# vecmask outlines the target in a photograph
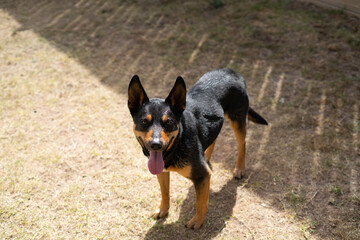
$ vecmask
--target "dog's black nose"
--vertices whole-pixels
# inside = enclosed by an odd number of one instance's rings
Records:
[[[150,146],[152,150],[156,150],[154,151],[159,150],[160,150],[162,146],[162,143],[159,141],[153,141]]]

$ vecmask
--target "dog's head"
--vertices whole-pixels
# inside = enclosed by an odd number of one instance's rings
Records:
[[[160,174],[164,168],[164,164],[162,154],[165,151],[170,149],[176,138],[179,133],[179,126],[182,113],[185,109],[186,105],[186,88],[184,80],[179,76],[165,101],[164,99],[155,98],[149,99],[140,81],[139,77],[135,74],[130,82],[128,90],[128,106],[134,122],[134,129],[133,129],[137,139],[142,147],[144,152],[149,158],[148,166],[151,173],[154,174]]]

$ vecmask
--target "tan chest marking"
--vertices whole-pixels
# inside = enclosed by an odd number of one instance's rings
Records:
[[[191,177],[191,169],[192,169],[191,165],[188,165],[183,168],[176,168],[172,166],[171,166],[165,170],[171,171],[174,171],[185,177],[190,179]]]

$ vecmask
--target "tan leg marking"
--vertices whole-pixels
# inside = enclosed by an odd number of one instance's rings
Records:
[[[209,168],[209,175],[205,177],[203,181],[202,182],[195,185],[196,197],[196,213],[194,217],[190,220],[187,222],[186,227],[188,228],[199,229],[202,225],[205,219],[205,215],[207,211],[208,207],[209,192],[210,184],[211,172]]]
[[[232,128],[234,130],[238,145],[238,156],[235,168],[233,173],[235,178],[237,178],[241,179],[245,174],[245,155],[246,145],[245,141],[246,133],[246,127],[240,128],[237,122],[236,121],[232,121],[230,120]]]
[[[162,172],[161,174],[157,175],[158,181],[160,185],[161,195],[161,202],[159,208],[154,212],[153,217],[155,219],[163,218],[163,217],[167,216],[169,207],[170,207],[170,195],[169,191],[170,183],[170,173],[168,172]]]
[[[216,138],[213,143],[205,150],[205,156],[206,162],[208,162],[209,164],[212,154],[212,153],[214,149],[216,141]]]

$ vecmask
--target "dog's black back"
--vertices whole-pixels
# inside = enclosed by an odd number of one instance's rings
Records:
[[[231,120],[236,121],[242,126],[246,123],[246,118],[249,108],[249,103],[248,96],[244,80],[240,75],[229,69],[221,69],[206,73],[189,91],[187,95],[187,107],[185,111],[189,111],[196,119],[196,123],[199,139],[204,150],[216,139],[221,129],[224,119],[224,114],[226,114]]]

